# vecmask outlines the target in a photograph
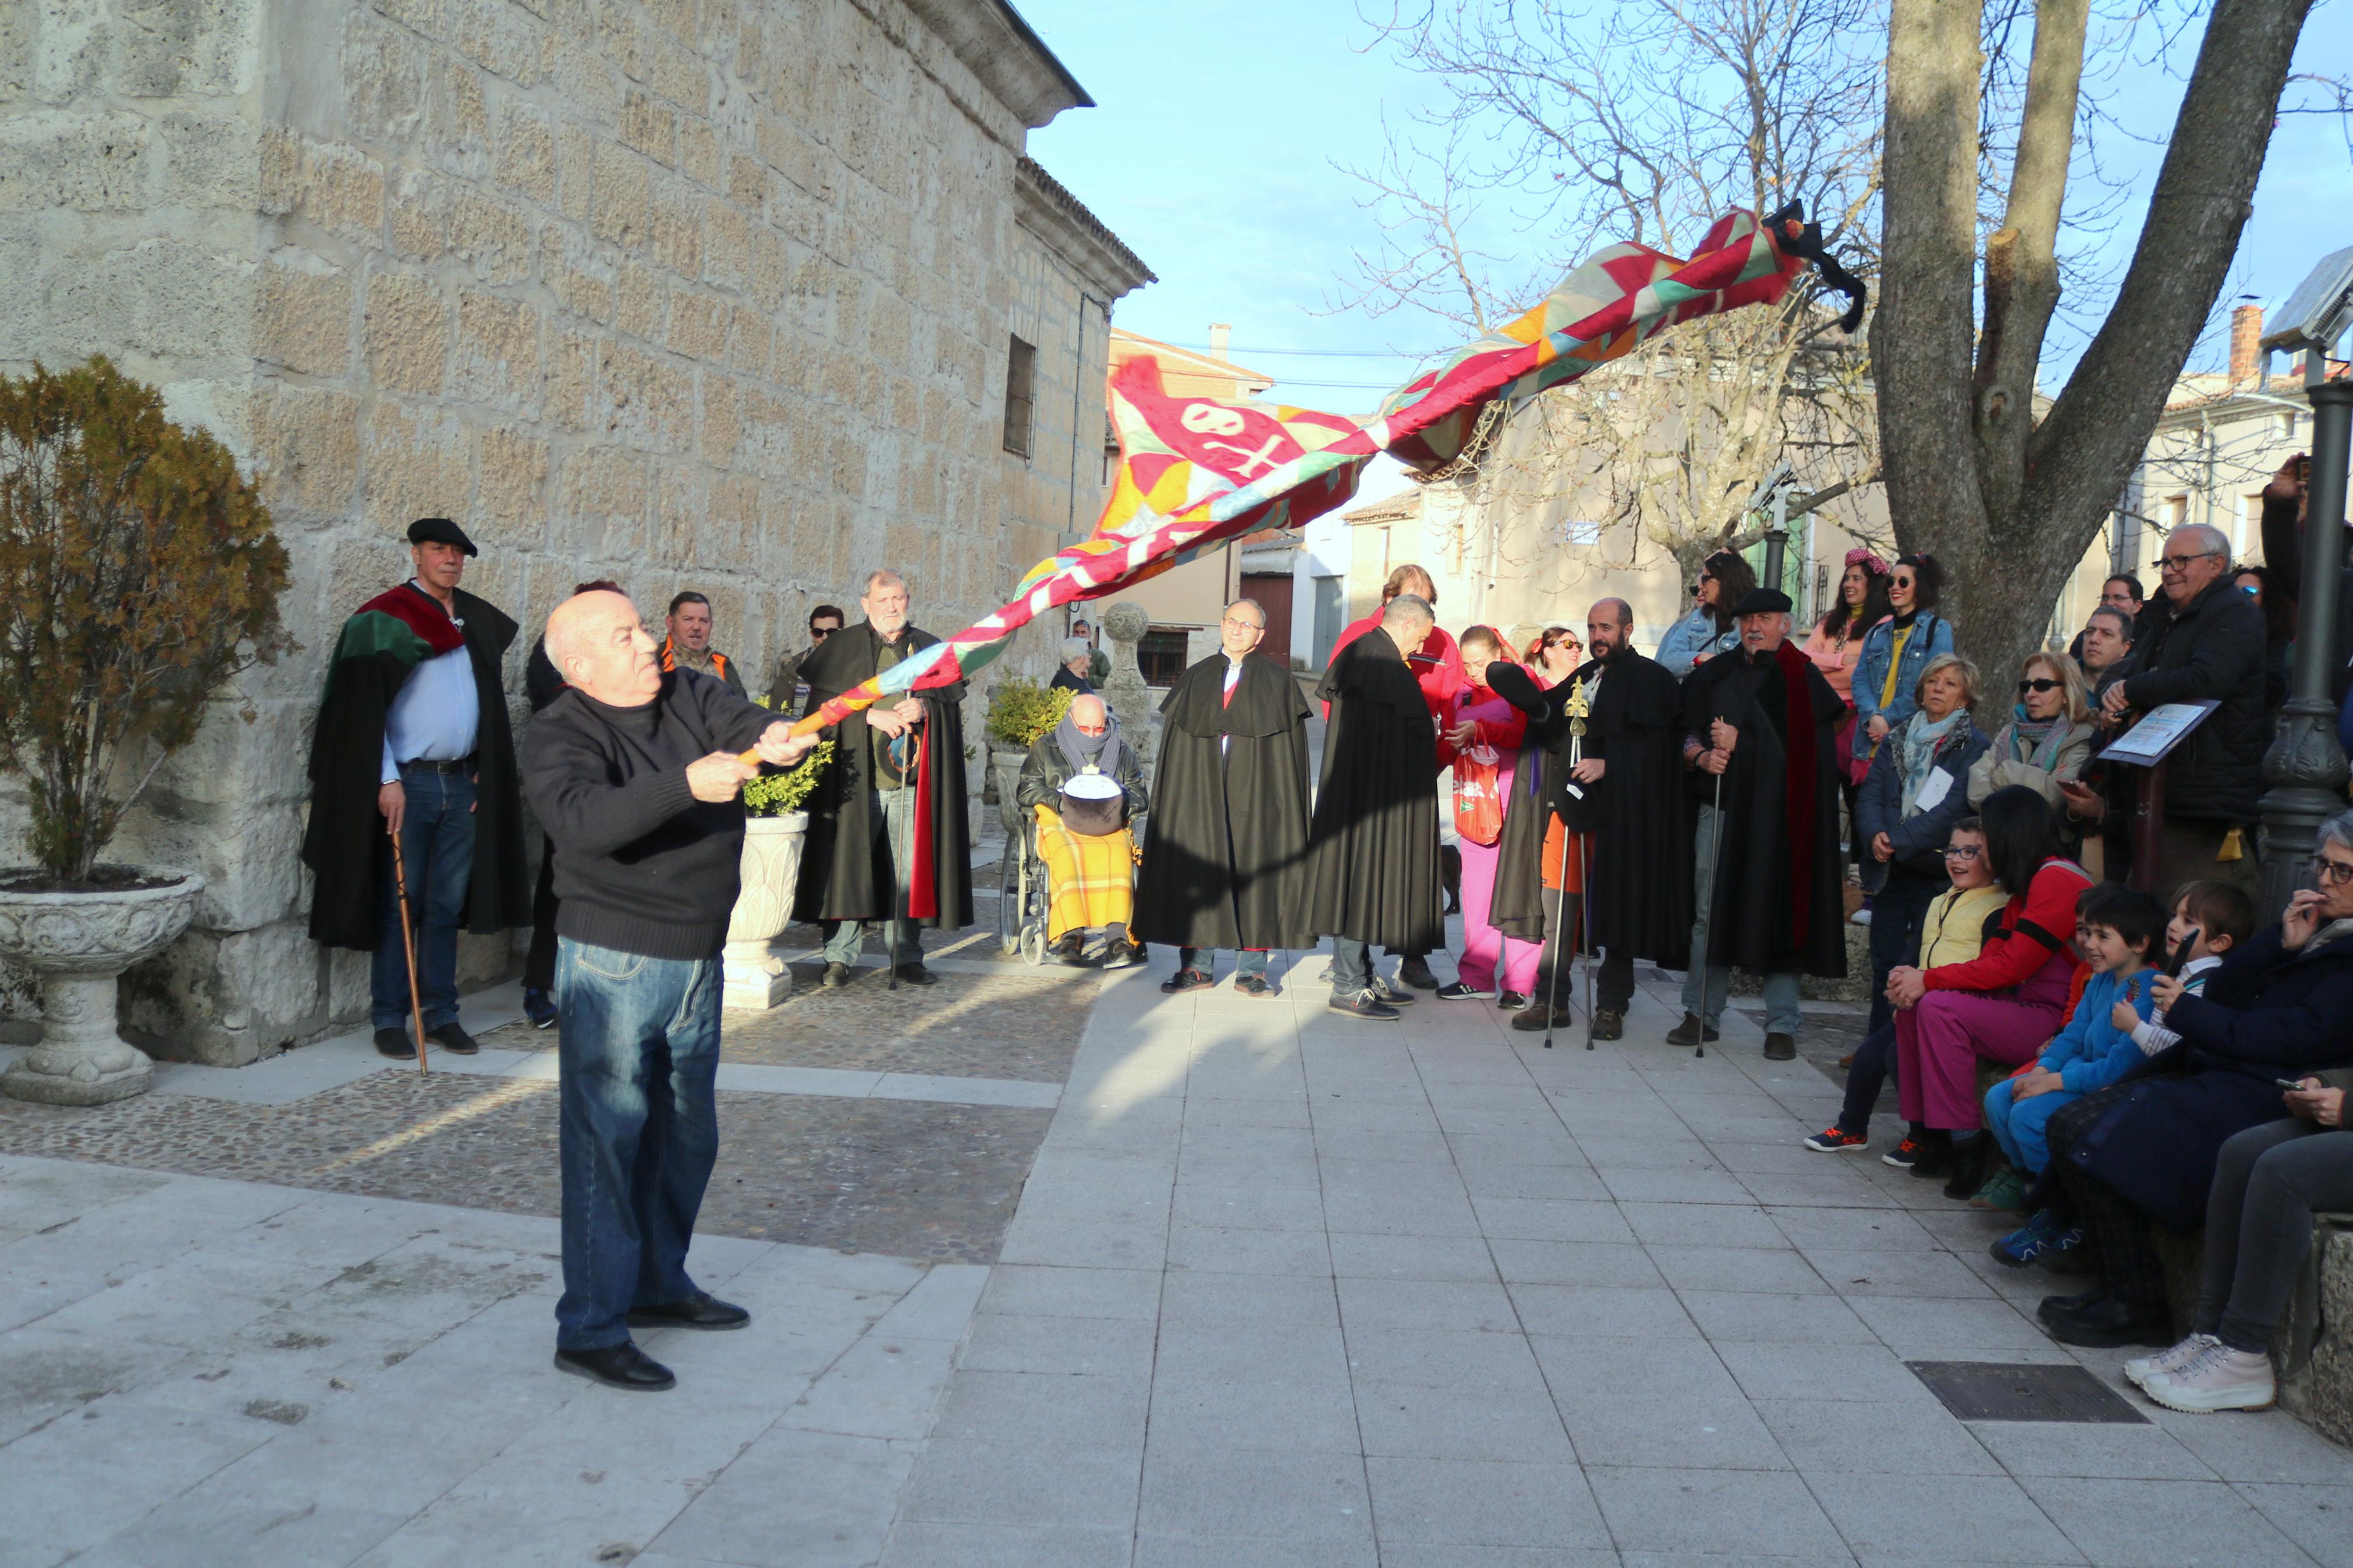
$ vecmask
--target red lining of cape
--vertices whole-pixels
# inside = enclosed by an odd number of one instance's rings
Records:
[[[433,597],[406,582],[369,600],[356,613],[382,612],[398,619],[427,644],[436,658],[463,647],[464,632]]]

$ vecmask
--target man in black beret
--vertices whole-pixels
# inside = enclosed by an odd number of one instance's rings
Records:
[[[310,934],[322,944],[374,952],[371,1011],[378,1052],[413,1059],[409,973],[396,891],[389,837],[398,834],[418,957],[417,984],[428,1037],[456,1054],[471,1054],[477,1047],[457,1020],[456,941],[460,922],[476,934],[494,934],[530,921],[530,904],[513,748],[502,689],[502,659],[518,629],[508,616],[457,586],[476,547],[453,521],[419,518],[406,530],[415,576],[365,602],[344,624],[330,662],[309,767],[314,795],[301,857],[315,875]]]
[[[1833,734],[1844,706],[1809,658],[1788,640],[1792,605],[1786,594],[1760,586],[1736,604],[1741,649],[1703,663],[1683,687],[1683,752],[1698,803],[1696,906],[1683,1022],[1666,1037],[1672,1044],[1693,1046],[1715,1037],[1735,965],[1762,976],[1767,1013],[1766,1058],[1782,1061],[1795,1057],[1801,975],[1842,978],[1847,969]]]

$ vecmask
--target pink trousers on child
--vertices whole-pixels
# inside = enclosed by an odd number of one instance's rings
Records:
[[[1462,866],[1461,899],[1464,945],[1457,966],[1461,982],[1480,990],[1496,990],[1498,958],[1503,964],[1502,989],[1527,995],[1534,992],[1543,945],[1505,937],[1488,922],[1500,847],[1459,840]]]
[[[1977,1088],[1977,1062],[1981,1057],[2014,1068],[2033,1058],[2061,1027],[2073,969],[2073,957],[2062,953],[2010,994],[1997,995],[1958,991],[1929,991],[1916,1007],[1895,1012],[1899,1098],[1903,1117],[1931,1128],[1961,1131],[1982,1127],[1982,1102]]]

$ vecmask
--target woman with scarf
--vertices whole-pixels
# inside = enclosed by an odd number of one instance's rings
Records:
[[[1969,707],[1978,698],[1977,668],[1958,656],[1946,653],[1929,660],[1911,697],[1915,709],[1878,749],[1856,801],[1856,832],[1883,879],[1871,923],[1872,1007],[1867,1033],[1889,1023],[1893,1010],[1883,992],[1890,971],[1917,952],[1925,916],[1935,899],[1951,886],[1942,857],[1954,825],[1969,815],[1970,770],[1990,743],[1970,719]]]
[[[1082,965],[1097,938],[1103,968],[1123,968],[1140,961],[1141,952],[1128,933],[1134,905],[1134,828],[1148,808],[1148,793],[1135,752],[1122,738],[1117,721],[1100,696],[1089,693],[1075,697],[1059,725],[1032,744],[1017,784],[1017,804],[1034,814],[1038,853],[1047,867],[1050,899],[1047,934],[1050,954],[1059,963]],[[1064,821],[1065,792],[1082,801],[1090,789],[1105,791],[1106,782],[1118,789],[1117,828],[1108,833],[1087,833]],[[1096,781],[1071,789],[1074,780]]]
[[[2036,651],[2025,659],[2011,719],[1998,731],[1988,751],[1973,764],[1968,776],[1968,800],[1977,806],[1994,790],[2014,784],[2032,788],[2055,809],[2064,834],[2073,831],[2065,813],[2064,784],[2079,780],[2090,758],[2095,732],[2085,682],[2075,661],[2060,654]]]

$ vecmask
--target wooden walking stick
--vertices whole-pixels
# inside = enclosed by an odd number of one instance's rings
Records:
[[[395,868],[396,894],[412,1005],[412,1018],[420,1077],[428,1074],[427,1042],[417,970],[417,945],[414,934],[406,887],[400,833],[389,831]]]

